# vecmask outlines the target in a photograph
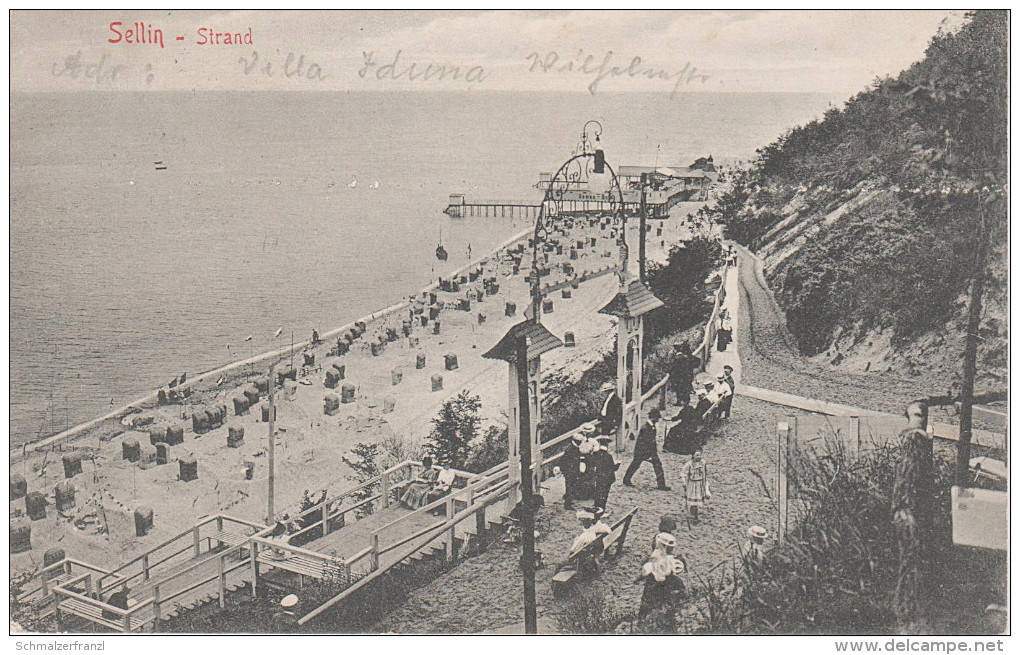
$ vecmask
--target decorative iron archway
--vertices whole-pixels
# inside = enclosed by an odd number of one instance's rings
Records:
[[[620,247],[620,282],[625,285],[628,265],[628,248],[626,242],[626,218],[623,195],[619,179],[613,168],[605,159],[604,153],[600,147],[600,138],[603,128],[598,121],[588,120],[583,127],[580,139],[572,154],[549,180],[536,222],[532,242],[532,270],[530,275],[532,302],[532,321],[540,323],[542,297],[541,277],[549,271],[543,271],[540,254],[551,235],[551,229],[557,217],[566,213],[563,209],[564,203],[570,200],[569,195],[571,189],[578,191],[587,186],[593,175],[601,175],[608,171],[610,177],[608,187],[599,197],[598,202],[606,207],[620,230],[618,240]]]

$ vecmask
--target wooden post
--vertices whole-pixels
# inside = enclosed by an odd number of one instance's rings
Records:
[[[447,521],[450,525],[445,541],[445,553],[447,563],[452,563],[455,558],[455,524],[451,523],[454,513],[454,498],[451,494],[446,501],[446,511]]]
[[[777,488],[778,515],[777,528],[777,544],[780,548],[783,545],[788,524],[788,472],[789,444],[792,421],[795,417],[788,417],[787,422],[778,422],[777,427],[777,476],[776,480]]]
[[[485,551],[486,524],[485,515],[486,508],[483,504],[475,513],[477,542],[477,551],[480,553]]]
[[[193,529],[194,555],[196,558],[200,556],[200,543],[199,526],[196,525]]]
[[[274,372],[274,365],[271,364],[269,370],[269,381],[268,396],[269,418],[268,471],[268,524],[273,524],[275,516],[274,498],[275,486],[275,417],[274,394],[275,387]]]
[[[516,350],[516,360],[518,391],[520,401],[520,424],[519,433],[520,445],[522,498],[520,515],[523,550],[521,566],[523,576],[525,627],[525,634],[537,634],[537,613],[535,579],[534,504],[530,426],[530,405],[528,383],[528,346],[526,337],[520,336]],[[537,310],[534,316],[537,322],[539,314]]]
[[[124,632],[127,633],[131,632],[131,625],[130,621],[131,617],[129,614],[125,613],[122,619],[122,627]]]
[[[161,619],[161,612],[160,589],[159,585],[156,585],[153,590],[153,603],[154,617],[153,630],[154,632],[158,630]]]
[[[216,528],[218,532],[222,532],[224,528],[224,524],[223,517],[221,516],[217,516],[216,519]]]
[[[48,573],[44,571],[41,575],[41,587],[42,597],[45,598],[49,596],[49,590]]]
[[[379,566],[379,543],[380,541],[378,533],[373,533],[372,538],[372,549],[370,556],[371,570],[374,571],[378,570]]]
[[[855,416],[851,416],[849,420],[849,433],[848,438],[853,439],[856,446],[856,451],[855,455],[859,455],[863,450],[862,446],[861,433],[860,417]]]
[[[646,243],[645,236],[647,213],[646,193],[648,181],[648,177],[647,173],[642,173],[640,180],[641,187],[640,204],[639,239],[639,281],[643,284],[645,281],[645,275]]]
[[[323,536],[329,535],[329,503],[326,497],[320,505],[320,509],[322,517],[322,530]]]
[[[971,449],[974,386],[977,366],[977,345],[981,316],[982,299],[986,272],[986,256],[988,244],[988,225],[985,217],[984,200],[978,193],[980,224],[979,246],[969,293],[967,330],[965,336],[963,367],[960,396],[959,435],[957,448],[956,485],[963,487],[970,485],[970,473],[969,464]]]
[[[390,485],[389,474],[388,472],[384,472],[381,477],[381,492],[384,504],[384,508],[390,506]]]
[[[257,596],[257,592],[256,590],[258,578],[258,567],[257,556],[259,548],[259,544],[253,540],[251,550],[251,566],[252,572],[251,591],[251,595],[254,600]]]
[[[150,577],[149,552],[143,554],[141,559],[143,568],[144,580],[149,581]]]
[[[218,577],[218,596],[220,609],[225,607],[226,580],[224,555],[220,555],[217,557]]]

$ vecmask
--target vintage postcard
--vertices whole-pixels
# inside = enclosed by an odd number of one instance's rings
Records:
[[[114,634],[785,635],[791,649],[996,651],[1009,633],[1008,284],[1008,10],[806,11],[712,10],[18,11],[10,12],[10,371],[9,404],[10,630],[20,649],[42,648],[28,636],[75,635],[87,650]]]

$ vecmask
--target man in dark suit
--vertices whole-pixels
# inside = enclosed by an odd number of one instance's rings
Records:
[[[609,451],[610,444],[613,438],[609,435],[600,435],[598,439],[599,447],[592,456],[594,466],[596,490],[595,499],[596,507],[604,512],[607,510],[608,495],[616,478],[615,472],[619,466]]]
[[[691,393],[696,365],[700,363],[693,355],[689,345],[685,342],[673,344],[673,357],[669,371],[670,379],[670,384],[676,395],[678,406],[682,407],[686,405]]]
[[[560,462],[560,468],[563,475],[565,483],[564,504],[565,509],[572,509],[575,496],[581,458],[580,445],[584,439],[584,435],[579,432],[574,435],[571,442],[565,450]]]
[[[733,367],[726,364],[723,368],[723,379],[730,389],[730,393],[724,398],[720,408],[720,417],[728,418],[731,413],[731,408],[736,389],[735,382],[733,376]]]
[[[650,461],[654,469],[657,481],[657,489],[669,491],[670,487],[666,486],[662,464],[658,456],[657,445],[657,425],[661,418],[660,410],[653,408],[649,411],[647,422],[641,427],[636,440],[633,460],[625,473],[623,482],[625,486],[634,486],[631,481],[633,475],[644,461]]]

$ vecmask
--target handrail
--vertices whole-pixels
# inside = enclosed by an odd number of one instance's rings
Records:
[[[298,625],[303,625],[356,591],[365,586],[388,571],[390,567],[380,567],[321,605],[298,620]],[[454,526],[472,514],[500,500],[501,495],[487,499],[485,502],[469,506],[444,522],[444,526]],[[424,548],[444,534],[445,530],[437,533],[424,542],[417,550]]]
[[[382,481],[384,477],[405,467],[415,465],[414,460],[405,460],[385,470],[379,474],[353,487],[348,488],[335,493],[332,497],[328,496],[321,502],[295,515],[295,519],[315,512],[319,510],[321,505],[337,501]]]
[[[427,527],[384,547],[379,549],[379,555],[384,554],[420,537],[438,528],[446,525],[446,519],[440,519],[440,520]]]
[[[267,530],[268,526],[230,515],[222,514],[215,514],[200,518],[190,529],[180,533],[123,564],[111,571],[104,571],[105,575],[97,580],[101,583],[114,574],[119,574],[129,567],[143,561],[154,553],[185,537],[192,537],[200,528],[217,520],[229,521],[260,530]],[[157,561],[149,564],[148,569],[150,573],[156,567],[166,563],[173,558],[193,548],[193,542],[189,541],[187,546],[171,554],[164,556]],[[124,581],[132,581],[145,574],[144,570],[126,577]]]
[[[317,521],[290,534],[291,537],[298,536],[317,528],[321,528],[324,521],[327,521],[355,510],[361,507],[372,503],[382,498],[381,494],[376,494],[349,506],[338,506],[331,512],[323,512],[323,519]],[[336,501],[327,501],[322,504],[328,504]]]
[[[160,601],[161,605],[202,586],[218,579],[221,575],[217,573],[211,576],[193,584],[168,596],[161,596]],[[225,575],[250,564],[250,557],[243,559],[228,568],[224,568],[223,574]],[[155,596],[151,596],[145,603],[150,603],[154,602]]]
[[[247,544],[243,543],[231,547],[219,553],[214,557],[207,558],[193,563],[180,570],[173,572],[162,578],[149,583],[152,587],[165,585],[172,580],[214,561],[218,558],[223,558],[231,554],[235,551],[239,552]],[[251,539],[257,539],[257,537],[251,537]]]
[[[448,496],[444,496],[394,520],[374,530],[372,534],[379,534],[395,525],[404,521],[413,516],[420,515],[444,505],[449,500]],[[495,474],[475,480],[465,487],[455,491],[451,489],[450,494],[460,495],[468,491],[474,491],[492,482],[496,475],[501,475],[502,471]]]
[[[369,554],[374,550],[372,545],[369,545],[349,558],[346,563],[349,569],[350,569],[353,563],[360,560]]]
[[[251,541],[267,547],[271,549],[285,550],[323,561],[344,565],[345,561],[341,558],[336,558],[330,555],[280,542],[258,537],[252,537]]]

